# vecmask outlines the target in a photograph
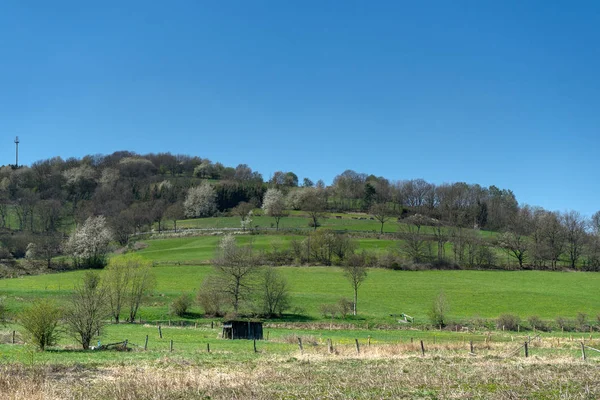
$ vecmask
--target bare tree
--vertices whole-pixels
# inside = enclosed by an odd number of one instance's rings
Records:
[[[285,309],[289,308],[289,291],[287,282],[283,276],[273,267],[268,267],[263,271],[261,282],[260,284],[261,288],[260,296],[264,315],[271,317],[277,315],[281,315]]]
[[[130,255],[125,261],[129,270],[130,283],[127,289],[128,289],[126,300],[129,310],[128,322],[132,323],[135,322],[139,308],[143,299],[156,285],[156,279],[152,269],[152,264],[150,261],[142,259],[139,255]]]
[[[413,262],[420,263],[424,261],[427,255],[428,246],[429,244],[425,236],[421,231],[422,226],[430,223],[430,219],[420,214],[417,214],[405,219],[405,223],[400,225],[401,227],[401,237],[403,240],[403,247],[405,252]]]
[[[91,341],[100,333],[110,315],[110,311],[107,305],[107,291],[105,286],[101,284],[99,274],[88,271],[84,275],[80,284],[76,286],[74,291],[70,299],[68,308],[65,313],[65,321],[70,332],[73,336],[82,346],[85,350],[89,349]]]
[[[600,235],[600,211],[597,211],[597,212],[593,214],[590,223],[590,225],[593,231],[596,235]]]
[[[381,223],[380,233],[383,234],[383,229],[384,225],[390,218],[390,211],[385,203],[375,203],[370,208],[369,212],[375,219]]]
[[[559,213],[547,212],[542,216],[541,226],[542,234],[551,262],[551,268],[556,269],[561,256],[564,252],[565,242],[565,229],[561,223]]]
[[[324,215],[326,205],[322,191],[322,190],[314,188],[305,188],[305,194],[302,200],[301,207],[303,211],[307,212],[311,220],[311,221],[315,231],[319,225],[319,221]]]
[[[61,250],[62,242],[62,234],[55,232],[48,232],[40,236],[36,241],[36,249],[37,257],[42,259],[46,261],[48,269],[51,269],[52,259],[53,258],[60,254]]]
[[[131,272],[127,260],[123,257],[115,257],[109,261],[109,263],[105,270],[103,281],[106,289],[112,316],[117,324],[119,323],[121,310],[124,305],[125,304],[131,277]]]
[[[503,233],[500,237],[499,242],[500,246],[504,248],[507,252],[517,260],[521,269],[526,261],[529,248],[529,240],[527,236],[514,231],[509,231]]]
[[[252,287],[252,278],[258,268],[258,263],[252,252],[251,246],[238,246],[234,236],[230,235],[226,235],[222,239],[219,245],[217,257],[212,261],[222,281],[222,291],[227,294],[236,314],[239,310],[241,301],[247,297],[251,291]]]
[[[202,281],[197,297],[197,301],[203,309],[205,314],[211,316],[219,317],[224,315],[225,310],[226,297],[222,290],[222,280],[219,276],[209,275]]]
[[[574,211],[570,211],[562,214],[562,221],[566,231],[565,234],[567,245],[567,250],[569,257],[571,268],[575,268],[580,257],[584,243],[586,239],[586,227],[588,224],[586,220],[579,212]]]
[[[431,221],[433,225],[433,234],[436,240],[437,244],[438,252],[437,250],[438,256],[438,262],[440,263],[444,261],[445,255],[445,245],[449,238],[445,224],[441,220],[432,219]]]
[[[367,277],[367,269],[363,262],[365,258],[355,255],[354,255],[347,258],[343,266],[344,274],[351,284],[354,294],[353,315],[357,316],[357,310],[358,290],[359,288]]]
[[[177,230],[177,220],[185,218],[184,217],[184,210],[183,205],[180,201],[168,207],[165,213],[165,217],[173,222],[175,233]]]

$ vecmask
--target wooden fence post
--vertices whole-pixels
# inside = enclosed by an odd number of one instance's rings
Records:
[[[581,342],[582,359],[585,361],[586,359],[585,346],[583,342]]]
[[[171,338],[170,343],[170,352],[174,351],[173,350],[173,341]]]
[[[215,328],[214,327],[214,321],[211,321],[211,329]]]
[[[327,339],[328,349],[328,351],[330,354],[333,353],[333,348],[331,339]]]
[[[420,343],[423,357],[424,355],[425,357],[425,350],[423,340],[420,341]]]
[[[256,339],[253,340],[253,345],[254,353],[257,353],[256,343]]]
[[[210,353],[210,345],[211,344],[207,343],[207,353]]]
[[[528,349],[528,342],[526,342],[524,343],[525,357],[527,358],[529,354]]]
[[[145,340],[144,350],[147,350],[149,336],[147,334]]]
[[[12,333],[12,344],[15,344],[15,330],[13,330]]]
[[[473,354],[474,354],[474,349],[473,342],[471,339],[470,344],[470,353]]]
[[[302,355],[303,353],[303,348],[302,341],[301,337],[296,338],[298,339],[299,348],[301,353]]]
[[[371,337],[372,336],[368,335],[368,346],[372,345],[371,344]]]
[[[161,339],[163,338],[162,333],[161,327],[162,326],[158,325],[158,331],[160,339]]]
[[[360,354],[360,349],[358,339],[355,339],[355,342],[357,354]]]
[[[411,337],[410,339],[411,345],[413,342],[413,337]]]

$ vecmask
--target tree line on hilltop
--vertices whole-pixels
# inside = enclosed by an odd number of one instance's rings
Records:
[[[167,221],[223,215],[237,215],[249,226],[253,209],[262,208],[264,214],[273,218],[277,229],[281,219],[289,215],[289,210],[302,211],[315,231],[327,212],[366,212],[381,224],[380,232],[391,218],[402,222],[400,234],[403,256],[415,264],[452,262],[460,266],[492,265],[498,249],[504,250],[519,267],[557,268],[562,266],[595,270],[600,269],[600,211],[588,220],[576,211],[556,212],[519,204],[513,192],[493,186],[488,187],[460,182],[437,185],[418,179],[392,181],[384,178],[348,170],[335,177],[331,185],[305,178],[301,182],[294,172],[277,171],[268,180],[245,164],[229,167],[200,157],[165,153],[140,155],[122,150],[109,155],[94,155],[64,160],[57,157],[17,168],[11,165],[0,167],[0,260],[23,258],[29,254],[50,263],[53,257],[65,250],[68,237],[92,217],[102,216],[113,240],[125,246],[133,234],[156,227],[160,232]],[[480,229],[499,232],[489,240],[473,232]]]

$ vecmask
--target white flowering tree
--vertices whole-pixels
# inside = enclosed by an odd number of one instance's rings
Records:
[[[205,182],[199,186],[193,187],[189,189],[184,203],[184,213],[187,218],[209,217],[214,215],[217,211],[216,202],[216,194],[210,183]]]
[[[283,194],[280,190],[273,188],[267,190],[264,197],[263,202],[262,208],[265,214],[275,219],[276,228],[278,231],[279,223],[282,217],[287,216],[285,209],[286,202]]]
[[[95,268],[101,268],[106,265],[106,258],[109,244],[112,239],[112,234],[110,230],[107,226],[106,220],[102,215],[95,217],[89,217],[82,226],[77,229],[71,236],[66,244],[66,251],[72,256],[75,263],[78,267]]]

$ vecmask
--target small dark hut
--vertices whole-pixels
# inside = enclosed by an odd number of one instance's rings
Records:
[[[223,324],[222,338],[227,339],[252,339],[263,340],[263,331],[262,322],[241,321],[237,320],[230,321],[225,321]]]

